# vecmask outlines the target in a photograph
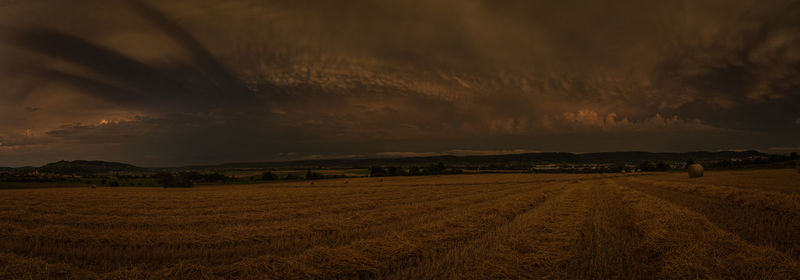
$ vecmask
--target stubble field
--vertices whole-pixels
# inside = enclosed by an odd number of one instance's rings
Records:
[[[697,279],[797,279],[800,275],[800,174],[793,170],[707,172],[704,178],[690,179],[683,173],[658,173],[639,175],[496,174],[349,179],[176,189],[144,188],[61,188],[0,191],[0,279],[417,279]]]

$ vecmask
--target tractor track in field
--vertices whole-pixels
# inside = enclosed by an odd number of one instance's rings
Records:
[[[702,214],[716,225],[725,230],[732,233],[753,244],[770,247],[787,254],[800,261],[800,221],[800,216],[777,209],[762,208],[745,205],[732,201],[707,197],[695,194],[677,191],[659,187],[655,185],[631,181],[624,181],[624,185]]]
[[[0,222],[0,279],[424,279],[795,279],[800,273],[800,202],[796,194],[771,191],[769,186],[740,187],[713,182],[736,183],[734,179],[708,176],[705,180],[686,181],[673,173],[646,175],[561,175],[519,174],[394,178],[383,180],[326,181],[315,185],[294,183],[287,187],[241,186],[231,189],[207,187],[172,191],[126,188],[97,191],[78,189],[1,191]],[[797,175],[780,170],[765,173],[739,171],[735,176],[757,176],[742,184],[775,181],[780,189],[791,190],[790,178]],[[109,209],[110,216],[97,211]]]

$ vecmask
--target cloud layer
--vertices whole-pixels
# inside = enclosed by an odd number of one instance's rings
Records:
[[[170,165],[252,160],[279,160],[324,156],[435,154],[474,151],[556,150],[581,152],[619,150],[677,151],[800,146],[800,128],[797,124],[800,97],[800,7],[796,1],[619,1],[612,4],[587,1],[349,1],[341,3],[319,0],[290,1],[218,0],[151,2],[133,1],[16,1],[0,0],[0,80],[4,85],[0,107],[0,165],[40,164],[49,160],[86,158],[124,161],[148,165]]]

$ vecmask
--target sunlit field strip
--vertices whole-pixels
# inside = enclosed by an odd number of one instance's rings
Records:
[[[213,213],[232,214],[239,214],[248,212],[281,209],[287,206],[303,207],[316,205],[332,198],[352,202],[352,198],[361,197],[365,198],[386,197],[386,193],[403,193],[404,189],[394,188],[380,188],[348,189],[327,187],[251,189],[250,191],[238,189],[213,189],[207,187],[190,190],[152,190],[137,188],[123,188],[90,190],[86,189],[79,192],[69,192],[62,190],[58,193],[48,193],[28,194],[28,198],[20,194],[19,200],[8,201],[8,209],[13,210],[23,209],[31,213],[44,214],[63,214],[66,209],[74,210],[76,214],[91,215],[145,216],[193,215]],[[44,200],[37,205],[27,205],[20,203],[26,199]],[[426,186],[409,187],[406,192],[419,190]],[[142,192],[136,196],[130,196],[128,191]],[[108,207],[98,214],[96,207]],[[64,206],[61,208],[52,208],[53,203]]]
[[[96,243],[100,242],[99,246],[103,248],[110,247],[116,250],[121,250],[120,254],[124,257],[130,255],[123,251],[141,251],[147,253],[152,252],[156,249],[160,249],[167,250],[171,252],[175,250],[187,253],[191,256],[194,255],[193,251],[208,251],[216,254],[223,253],[232,249],[238,249],[232,251],[231,255],[236,256],[242,253],[239,249],[248,250],[258,249],[258,247],[254,247],[250,244],[258,244],[264,246],[275,246],[276,243],[295,251],[300,246],[302,242],[291,242],[295,240],[283,240],[286,239],[315,239],[307,236],[329,236],[328,230],[314,231],[307,233],[303,233],[304,231],[293,230],[291,231],[278,233],[274,236],[259,234],[251,240],[225,240],[235,237],[240,237],[233,233],[227,234],[222,234],[220,238],[214,240],[204,244],[202,241],[194,241],[183,239],[172,239],[168,241],[157,241],[160,239],[142,239],[144,244],[131,242],[130,244],[126,243],[110,243],[103,240],[97,241],[85,241],[91,243]],[[48,240],[53,242],[78,245],[74,236],[66,235],[61,241],[55,240]],[[245,229],[246,232],[252,232],[252,229]],[[175,242],[180,242],[177,244],[172,244]],[[86,247],[85,244],[80,247]],[[290,237],[286,237],[287,233]],[[49,248],[53,246],[45,246]]]
[[[492,193],[497,193],[501,196],[514,194],[526,186],[522,185],[517,188],[501,189],[491,192],[475,194],[470,194],[462,196],[458,195],[448,198],[426,201],[413,202],[395,205],[389,205],[386,207],[374,209],[370,211],[359,211],[356,218],[369,220],[371,214],[383,216],[387,213],[393,213],[394,212],[406,214],[423,213],[429,214],[437,210],[445,209],[449,206],[456,205],[467,205],[492,198]],[[167,239],[174,240],[174,238],[155,238],[159,236],[173,237],[183,235],[186,240],[185,233],[179,228],[168,231],[161,231],[155,232],[148,229],[139,231],[135,231],[116,229],[103,231],[111,236],[131,236],[141,240],[154,240]],[[284,222],[292,226],[287,228],[299,228],[304,224],[303,221],[312,223],[319,220],[330,220],[347,222],[352,224],[354,218],[347,215],[354,211],[358,211],[360,209],[350,209],[351,211],[344,213],[336,213],[338,217],[328,218],[335,215],[325,215],[310,217],[306,217],[302,219],[292,219]],[[61,227],[44,224],[50,228],[39,230],[44,233],[50,232],[54,234],[58,234],[58,229],[62,229],[62,231],[87,232],[87,235],[95,235],[94,231],[89,232],[82,228],[65,226]],[[253,232],[258,232],[259,227],[233,225],[229,228]],[[195,242],[204,242],[220,240],[222,234],[209,234],[207,238]],[[262,227],[267,229],[276,228],[282,228],[272,221],[265,221]],[[124,244],[130,244],[135,240],[122,239],[117,243]],[[327,225],[323,224],[318,229],[323,230]],[[158,235],[147,234],[151,232]],[[36,231],[36,227],[30,230]],[[75,234],[69,234],[66,236],[72,236]],[[183,242],[190,242],[190,237],[188,240]]]
[[[191,219],[206,220],[213,221],[214,215],[219,218],[235,214],[246,213],[243,218],[238,215],[232,219],[248,219],[247,215],[254,215],[260,222],[270,217],[259,217],[263,215],[274,215],[279,217],[283,214],[289,213],[292,217],[306,215],[317,215],[328,212],[332,209],[342,208],[337,203],[346,204],[356,209],[359,204],[365,207],[372,207],[376,202],[368,196],[361,196],[359,200],[351,201],[350,196],[344,197],[334,194],[328,195],[317,193],[316,196],[327,197],[334,197],[337,202],[327,201],[316,201],[304,204],[289,204],[284,207],[275,207],[242,211],[220,211],[215,209],[251,209],[250,205],[245,205],[248,201],[259,200],[258,196],[242,201],[241,199],[220,201],[209,199],[205,196],[193,196],[185,198],[197,200],[201,198],[209,204],[216,205],[214,209],[203,208],[196,211],[185,211],[181,208],[177,207],[170,209],[150,209],[148,213],[134,212],[130,209],[140,209],[139,205],[116,203],[87,203],[80,207],[76,205],[61,206],[58,202],[47,203],[49,208],[68,209],[82,209],[79,215],[67,213],[62,219],[64,209],[55,214],[49,215],[50,219],[41,221],[41,223],[55,224],[59,221],[74,221],[78,224],[83,223],[84,218],[105,220],[115,224],[125,225],[136,220],[157,220],[164,225],[175,224],[192,224]],[[6,212],[0,217],[6,221],[24,224],[38,224],[35,220],[27,221],[23,219],[34,219],[38,217],[49,217],[46,215],[28,216],[30,210],[20,209]],[[403,194],[407,197],[397,198],[389,194],[376,194],[375,197],[389,197],[393,199],[413,199],[420,194],[419,189],[398,190],[398,193]],[[425,190],[424,195],[437,195],[444,197],[448,196],[443,187],[434,187],[438,193],[431,194],[430,187],[422,186]],[[66,197],[62,200],[73,201],[78,200],[78,197]],[[471,185],[479,192],[487,187]],[[167,203],[178,205],[185,205],[183,201]],[[120,216],[119,205],[124,205],[121,211],[128,211]],[[361,190],[354,190],[354,197],[358,197]],[[266,202],[254,207],[271,205]],[[150,197],[138,199],[142,201],[148,201]],[[236,223],[226,219],[225,223]],[[314,191],[324,191],[324,189],[314,189]],[[85,209],[92,204],[93,208]],[[157,219],[149,219],[151,215]],[[225,192],[230,190],[223,190],[219,192]],[[298,192],[302,190],[292,190]]]
[[[344,209],[336,209],[338,206],[322,211],[315,209],[314,212],[318,215],[296,215],[289,212],[289,216],[282,219],[276,219],[267,212],[260,220],[260,224],[267,224],[267,222],[277,222],[282,220],[286,220],[293,224],[303,223],[302,221],[314,220],[323,217],[348,214],[349,212],[358,211],[359,216],[369,216],[370,213],[377,212],[383,212],[385,208],[392,208],[401,209],[410,205],[420,205],[429,202],[435,202],[439,200],[456,200],[462,198],[473,196],[481,197],[496,192],[513,192],[516,190],[511,186],[505,186],[507,187],[494,189],[484,188],[479,193],[468,192],[462,193],[462,191],[457,189],[450,190],[459,194],[439,196],[434,196],[430,200],[420,199],[414,199],[414,197],[424,197],[424,193],[412,193],[403,195],[411,196],[410,200],[399,203],[383,205],[379,205],[369,202],[365,211],[361,208],[347,207],[340,207]],[[166,230],[180,230],[184,228],[191,228],[183,225],[180,220],[172,221],[172,223],[160,224],[161,219],[150,218],[130,217],[134,220],[142,218],[145,223],[141,229],[145,231],[155,231],[151,228],[149,228],[147,222],[155,222],[154,226],[156,230],[163,225],[167,226]],[[217,228],[233,228],[250,225],[243,225],[236,223],[236,219],[232,217],[232,221],[220,223]],[[66,226],[68,228],[72,227],[87,230],[78,223]],[[38,223],[33,226],[50,225],[54,225],[47,223]],[[58,219],[66,224],[70,221],[66,219]],[[26,223],[15,220],[17,225]],[[119,228],[115,227],[114,229],[123,230],[128,228]],[[171,225],[177,225],[174,227],[168,227]],[[121,223],[125,224],[124,219]]]
[[[347,198],[357,198],[386,197],[386,193],[408,193],[433,187],[452,186],[482,188],[485,184],[472,182],[462,175],[465,180],[457,180],[447,183],[415,183],[419,181],[425,182],[439,177],[422,177],[410,179],[411,182],[378,182],[374,179],[362,179],[349,185],[343,185],[341,181],[334,183],[329,180],[321,181],[315,186],[311,186],[307,183],[263,184],[258,188],[235,186],[197,188],[189,190],[176,189],[166,190],[151,188],[117,188],[109,189],[103,188],[95,190],[83,189],[79,191],[50,189],[42,190],[23,190],[8,192],[13,195],[0,206],[0,211],[5,210],[17,211],[23,209],[29,213],[54,214],[63,214],[66,208],[72,213],[85,215],[152,216],[160,217],[193,215],[213,213],[228,214],[239,214],[249,212],[280,209],[290,206],[301,208],[311,205],[318,205],[332,199],[353,202]],[[120,190],[137,190],[137,196],[131,196],[126,192]],[[52,208],[53,203],[65,206],[58,208]],[[509,184],[514,182],[501,181],[496,183]],[[104,209],[91,208],[96,205]],[[197,195],[204,199],[199,201]]]
[[[144,245],[134,240],[123,240],[116,242],[110,242],[104,239],[99,246],[93,247],[103,248],[103,246],[110,246],[118,249],[120,247],[112,244],[119,244],[129,251],[157,251],[156,249],[187,251],[191,257],[193,251],[206,251],[215,252],[226,251],[226,246],[234,246],[239,249],[245,248],[254,249],[245,242],[240,242],[236,240],[232,240],[224,241],[219,244],[219,240],[223,240],[227,237],[238,236],[242,236],[233,232],[223,233],[218,236],[211,237],[205,240],[198,240],[195,242],[185,242],[192,239],[185,236],[181,239],[181,233],[177,231],[176,236],[170,236],[166,238],[147,238],[146,234],[144,238],[138,240],[145,242]],[[64,235],[60,241],[54,240],[59,244],[70,244],[77,245],[74,240],[87,240],[87,243],[92,243],[91,234],[78,236],[87,236],[84,238],[80,238],[73,232]],[[36,236],[56,232],[53,228],[38,233],[28,232],[19,235],[21,236]],[[170,244],[170,242],[156,246],[151,246],[156,240],[167,240],[172,241],[179,240],[185,240],[178,244]],[[292,240],[283,244],[290,248],[301,247],[296,240]],[[288,235],[294,238],[305,236],[303,232],[289,231]],[[430,209],[422,208],[420,212],[430,216],[435,212]],[[269,241],[271,237],[263,236],[252,241],[260,242]],[[475,207],[481,204],[476,205],[476,201],[465,201],[465,206]],[[314,235],[326,235],[325,231],[319,232],[312,231],[306,234]],[[346,221],[345,226],[358,226],[358,224],[351,221]],[[46,256],[59,255],[58,252],[48,252],[41,254]],[[346,227],[339,230],[335,232],[343,232],[350,235]],[[376,224],[374,220],[365,223],[365,225]],[[126,235],[132,239],[141,235]],[[396,220],[400,220],[403,217],[392,217]],[[245,233],[253,230],[244,228]],[[60,247],[44,245],[45,248],[54,247]],[[234,252],[230,255],[236,256],[238,252]],[[200,246],[194,246],[194,244],[204,244]],[[444,209],[447,204],[439,208]],[[89,244],[82,244],[84,248]],[[130,255],[123,252],[123,256]],[[45,241],[49,238],[43,238]],[[122,232],[118,234],[126,234]]]
[[[0,222],[7,222],[29,227],[45,224],[56,225],[60,224],[83,228],[157,229],[161,227],[166,228],[185,228],[202,227],[211,231],[218,230],[218,226],[242,225],[262,223],[272,220],[299,219],[306,217],[315,217],[321,215],[328,215],[365,209],[373,210],[397,204],[410,203],[416,203],[503,190],[501,189],[488,189],[484,187],[471,187],[475,190],[466,189],[460,190],[458,195],[447,194],[447,190],[439,189],[435,192],[422,192],[418,190],[409,190],[405,192],[380,194],[384,197],[394,197],[390,199],[383,199],[366,197],[357,199],[349,198],[338,198],[315,204],[303,204],[304,208],[299,206],[285,207],[273,210],[249,211],[241,214],[229,213],[221,214],[210,209],[202,215],[192,215],[176,211],[164,216],[145,215],[141,216],[135,215],[127,216],[94,214],[90,215],[60,214],[46,214],[30,215],[24,210],[7,211],[0,214]],[[235,204],[234,202],[217,202],[221,205]],[[104,205],[98,205],[94,207],[103,209]]]

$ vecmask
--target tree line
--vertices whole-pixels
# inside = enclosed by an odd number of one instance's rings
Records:
[[[410,166],[406,168],[395,166],[373,166],[368,169],[370,178],[371,177],[406,176],[438,175],[441,174],[459,174],[463,172],[463,170],[458,168],[449,168],[444,165],[444,163],[438,162],[440,163],[423,166]]]

